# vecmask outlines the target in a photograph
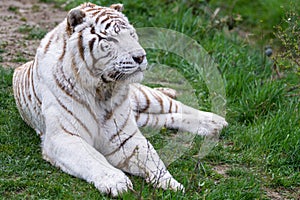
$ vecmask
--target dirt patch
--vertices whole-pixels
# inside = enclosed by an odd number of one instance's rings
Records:
[[[263,188],[266,193],[266,196],[271,199],[274,200],[299,200],[300,198],[299,188],[294,188],[293,190],[289,190],[282,188],[275,188],[277,189],[271,188]]]
[[[284,198],[280,195],[281,194],[268,188],[265,188],[266,193],[267,197],[268,197],[273,200],[281,200]]]
[[[226,165],[216,165],[218,166],[214,166],[213,169],[215,171],[219,174],[225,177],[227,177],[226,171],[227,172],[230,168],[230,166]]]
[[[32,28],[45,32],[49,31],[64,19],[66,15],[66,11],[56,8],[55,9],[53,4],[49,4],[41,3],[37,0],[1,0],[0,5],[0,42],[1,60],[0,65],[6,68],[14,68],[19,66],[25,62],[33,59],[37,48],[40,42],[40,39],[31,39],[33,38],[26,39],[28,36],[28,32],[24,31],[22,33],[21,29]]]

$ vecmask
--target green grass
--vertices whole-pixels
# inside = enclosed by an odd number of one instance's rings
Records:
[[[270,38],[274,38],[274,26],[280,24],[285,16],[286,12],[292,8],[295,9],[295,12],[299,12],[300,10],[299,2],[292,0],[273,0],[269,1],[261,0],[252,1],[246,0],[225,0],[223,1],[213,0],[209,2],[213,9],[219,8],[221,9],[217,19],[224,18],[226,15],[230,18],[234,18],[238,15],[240,15],[242,19],[234,24],[234,27],[239,26],[246,31],[250,29],[254,38],[262,40],[267,43]]]
[[[0,42],[0,62],[3,62],[3,58],[2,54],[5,53],[6,49],[5,51],[5,47],[8,45],[4,42]]]
[[[46,35],[47,31],[39,27],[36,27],[28,25],[23,25],[19,27],[18,30],[21,33],[27,34],[24,39],[29,40],[34,40],[41,39]]]
[[[198,41],[214,58],[218,64],[226,85],[227,113],[226,117],[230,126],[223,131],[218,145],[203,159],[199,160],[197,156],[202,140],[199,136],[195,138],[193,147],[179,159],[168,167],[175,178],[186,186],[186,194],[154,189],[140,178],[130,176],[136,192],[127,192],[122,199],[252,199],[273,199],[267,196],[267,190],[276,191],[288,199],[297,199],[300,194],[300,127],[299,96],[291,96],[300,90],[288,91],[293,86],[299,84],[299,76],[287,70],[283,79],[272,79],[272,61],[264,57],[260,50],[244,42],[237,36],[233,34],[229,35],[221,30],[208,28],[210,16],[205,14],[204,8],[207,4],[201,1],[190,4],[185,4],[178,1],[152,1],[147,2],[139,0],[137,1],[123,1],[125,8],[125,12],[131,22],[137,27],[146,27],[151,26],[168,28],[182,32]],[[92,185],[63,173],[42,159],[39,138],[21,119],[15,106],[12,91],[12,70],[4,70],[1,66],[0,85],[0,194],[3,199],[80,199],[110,199],[99,193]],[[177,83],[173,78],[188,79],[189,84],[183,86],[176,84],[172,86],[180,90],[194,90],[199,103],[193,106],[206,110],[211,109],[211,103],[208,98],[209,93],[202,79],[191,68],[187,63],[175,55],[153,50],[147,50],[149,63],[155,63],[159,62],[172,67],[181,74],[169,78],[170,82]],[[164,136],[172,134],[164,130],[150,139],[158,149],[166,143]],[[158,83],[148,81],[153,85],[160,85],[166,74],[153,71],[154,76],[150,74],[147,79],[151,81],[157,72]],[[219,174],[213,170],[213,166],[227,166],[226,174]],[[268,15],[274,17],[282,15],[275,10],[262,16],[268,19]],[[253,10],[242,13],[248,16],[247,20],[254,19]],[[69,8],[76,5],[80,1],[71,1]],[[236,9],[244,10],[243,5],[237,4]],[[109,1],[101,1],[102,5],[109,5]],[[254,21],[252,26],[262,26]],[[190,101],[183,98],[182,101]],[[251,1],[242,1],[248,3]]]
[[[24,56],[21,52],[19,52],[15,55],[17,56],[11,61],[15,62],[24,63],[28,61],[29,60],[25,57]]]

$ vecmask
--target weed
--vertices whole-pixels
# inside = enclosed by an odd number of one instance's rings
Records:
[[[25,56],[21,53],[19,51],[16,55],[16,57],[11,61],[18,63],[23,63],[28,61],[26,57],[23,57]]]
[[[291,6],[292,10],[287,11],[286,17],[285,17],[283,22],[275,27],[276,29],[274,33],[277,39],[278,38],[279,39],[283,48],[278,55],[275,56],[274,59],[279,68],[284,69],[288,69],[293,67],[293,65],[286,65],[283,60],[289,60],[293,62],[294,62],[295,66],[294,67],[297,74],[300,75],[300,48],[299,44],[300,36],[300,16],[297,11],[296,11],[294,6]]]
[[[239,15],[244,19],[239,23],[241,24],[240,28],[247,30],[251,30],[252,33],[254,33],[255,38],[259,39],[263,41],[263,43],[274,37],[273,32],[274,31],[273,27],[280,23],[285,14],[285,10],[288,10],[290,7],[289,3],[294,1],[290,0],[289,1],[283,0],[272,0],[268,1],[260,0],[253,1],[245,0],[229,0],[221,1],[213,0],[208,3],[214,8],[220,8],[220,16],[227,16],[230,18],[234,18],[234,16]],[[296,12],[300,12],[300,8],[299,4],[294,3],[294,8]],[[262,41],[256,40],[257,43]]]
[[[18,30],[20,33],[29,33],[33,28],[31,26],[27,25],[23,25],[19,27]]]
[[[19,12],[19,8],[14,6],[9,6],[8,9],[8,11],[18,13]]]
[[[31,9],[33,12],[37,12],[40,11],[40,6],[36,4],[32,6]]]
[[[39,27],[35,27],[27,25],[23,25],[19,27],[18,30],[21,33],[27,34],[24,39],[31,40],[41,39],[46,35],[47,31],[43,29],[42,29]]]
[[[3,62],[3,58],[1,54],[5,52],[5,46],[6,48],[7,44],[3,42],[0,42],[0,62]]]

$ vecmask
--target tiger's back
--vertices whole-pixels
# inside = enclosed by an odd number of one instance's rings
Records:
[[[33,71],[34,61],[30,61],[15,69],[13,77],[14,99],[15,97],[17,107],[20,113],[23,120],[30,126],[35,129],[38,134],[42,134],[43,130],[43,118],[41,114],[41,108],[42,102],[38,94],[38,90],[35,79],[36,74]]]
[[[13,77],[13,81],[14,95],[16,101],[17,107],[21,115],[23,120],[37,132],[37,133],[42,135],[45,130],[45,125],[42,111],[43,91],[43,85],[48,84],[54,86],[51,75],[55,73],[54,71],[57,65],[59,65],[58,60],[61,61],[65,52],[66,39],[66,35],[65,30],[67,21],[65,20],[62,22],[45,36],[42,40],[39,47],[38,47],[34,61],[30,61],[15,69]],[[47,56],[50,52],[51,57]]]

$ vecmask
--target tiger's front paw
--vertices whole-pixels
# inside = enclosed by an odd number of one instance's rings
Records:
[[[157,185],[157,187],[161,188],[165,190],[170,189],[174,191],[183,191],[184,193],[184,186],[177,181],[173,178],[169,178],[167,179],[161,180]]]
[[[224,127],[228,126],[228,124],[225,119],[225,118],[222,117],[213,113],[207,112],[203,112],[201,110],[199,116],[198,121],[199,119],[197,130],[197,134],[200,135],[204,136],[209,135],[214,136],[212,135],[217,135]]]
[[[94,181],[94,184],[95,186],[100,192],[108,194],[112,196],[113,197],[115,197],[122,194],[123,193],[128,191],[128,189],[133,191],[133,187],[131,182],[129,178],[123,173],[116,173],[114,174],[106,175],[105,177],[101,176],[97,177],[96,181]]]
[[[146,179],[147,182],[151,182],[152,183],[154,187],[159,188],[163,188],[161,189],[167,190],[169,189],[175,191],[184,191],[184,186],[174,179],[169,172],[166,172],[165,174],[158,177],[157,176],[153,176]]]

